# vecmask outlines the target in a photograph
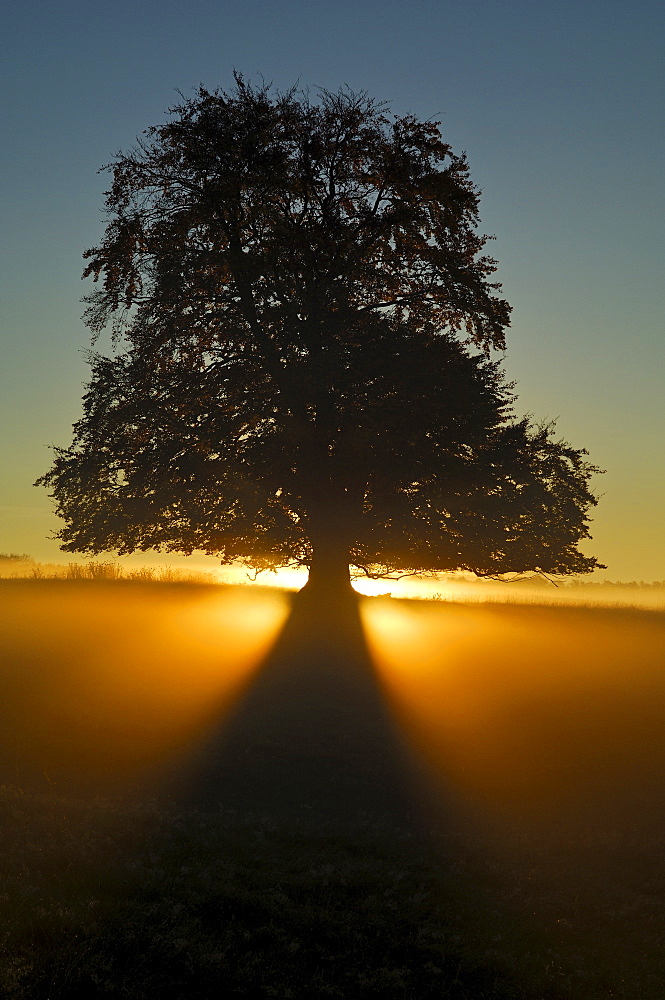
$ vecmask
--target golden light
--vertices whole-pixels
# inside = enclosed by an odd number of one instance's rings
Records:
[[[275,570],[267,570],[254,574],[245,567],[236,565],[222,567],[218,572],[220,581],[225,583],[255,586],[269,588],[275,588],[290,591],[300,590],[307,581],[308,573],[305,567],[286,567]]]
[[[212,720],[223,719],[271,647],[289,610],[285,596],[244,588],[187,588],[111,584],[103,586],[68,583],[38,591],[31,585],[13,592],[4,603],[2,651],[5,669],[0,679],[6,735],[3,756],[13,748],[20,759],[46,771],[64,768],[106,777],[136,774],[168,757],[193,739]]]
[[[298,568],[283,568],[279,569],[274,572],[268,572],[260,576],[258,582],[270,587],[276,587],[291,591],[300,590],[307,582],[308,573],[306,568],[302,567]]]
[[[385,695],[397,720],[428,764],[439,785],[504,812],[555,810],[565,803],[575,802],[576,808],[591,801],[636,794],[665,767],[665,624],[662,616],[641,612],[509,606],[468,606],[376,600],[363,602],[362,614],[370,648]]]
[[[395,586],[395,582],[387,580],[377,580],[361,577],[352,581],[352,588],[358,593],[365,596],[379,596],[390,595]]]
[[[459,662],[464,659],[464,644],[477,637],[479,624],[467,608],[447,609],[443,618],[429,607],[415,602],[386,601],[363,602],[361,612],[371,652],[386,696],[399,722],[427,759],[442,774],[452,779],[465,769],[464,752],[469,732],[474,732],[482,725],[482,705],[465,683],[459,669]]]

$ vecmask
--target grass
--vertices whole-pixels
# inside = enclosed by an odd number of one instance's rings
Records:
[[[85,581],[112,581],[176,583],[211,584],[215,582],[214,574],[210,572],[184,569],[167,565],[155,567],[143,566],[124,566],[115,560],[94,560],[87,562],[72,562],[65,564],[39,563],[26,554],[0,553],[0,580],[31,580],[35,581],[50,580]]]
[[[505,976],[496,963],[460,948],[463,913],[456,892],[444,899],[438,868],[422,859],[409,840],[367,823],[351,831],[278,824],[264,817],[131,808],[95,803],[86,805],[21,796],[5,789],[2,804],[11,860],[5,862],[5,953],[0,980],[5,997],[121,996],[125,997],[242,995],[253,996],[439,996],[445,986],[456,996],[530,995],[496,989]],[[26,840],[10,833],[27,825],[33,836]]]
[[[405,578],[400,581],[381,581],[377,584],[379,591],[362,589],[369,582],[360,577],[359,586],[360,592],[389,594],[398,599],[406,599],[468,603],[511,603],[544,606],[630,607],[665,610],[665,581],[645,582],[619,582],[590,580],[585,577],[559,579],[556,585],[549,579],[536,575],[499,581],[475,578],[470,574],[452,573],[437,577]],[[26,554],[0,553],[0,579],[92,581],[107,581],[216,584],[222,579],[217,570],[204,570],[172,565],[150,566],[124,562],[117,559],[98,559],[57,564],[41,563]],[[303,585],[302,578],[276,577],[268,572],[262,579],[269,588],[274,582],[288,590],[297,590]],[[244,586],[250,575],[243,572],[239,580],[232,566],[229,582]]]
[[[564,853],[558,838],[522,843],[519,855],[499,857],[471,835],[448,838],[445,852],[369,820],[337,829],[302,823],[280,823],[261,815],[176,810],[164,806],[72,801],[62,797],[27,795],[5,788],[1,795],[3,845],[3,938],[0,989],[7,1000],[22,998],[214,996],[343,997],[578,998],[592,999],[662,997],[662,866],[653,870],[653,845],[613,836],[568,841]],[[643,874],[644,852],[651,874],[646,880],[630,868],[631,860]],[[580,856],[587,861],[580,881]]]
[[[335,689],[310,661],[310,686],[283,666],[305,654],[292,635],[245,695],[245,715],[236,712],[235,754],[248,745],[269,786],[310,780],[296,768],[302,739],[318,769],[313,776],[332,799],[283,812],[258,795],[251,764],[237,772],[247,783],[244,796],[224,792],[225,771],[213,771],[221,791],[214,801],[179,796],[177,787],[139,785],[122,742],[137,746],[146,727],[157,740],[154,715],[176,720],[165,690],[179,668],[193,685],[206,656],[223,667],[236,613],[209,617],[224,588],[84,581],[8,581],[0,586],[4,616],[0,763],[6,784],[0,789],[1,884],[0,995],[5,1000],[100,998],[326,997],[451,998],[462,1000],[658,1000],[664,995],[665,866],[662,788],[662,614],[635,611],[399,605],[416,630],[394,638],[429,667],[425,703],[438,705],[440,743],[427,731],[432,719],[414,699],[403,722],[426,756],[439,803],[414,821],[379,808],[366,790],[382,782],[381,744],[352,735],[375,712],[369,697],[358,688],[358,712],[336,714]],[[340,798],[355,791],[349,776],[364,772],[358,808],[345,812]],[[167,749],[170,761],[193,735],[186,725]],[[79,701],[75,712],[56,699],[58,683]],[[455,698],[473,705],[464,718],[447,709]],[[277,726],[269,712],[289,709],[288,724]],[[413,642],[413,634],[429,636],[429,651]],[[313,722],[311,707],[317,685],[322,693]],[[122,770],[122,782],[113,782],[109,761]],[[71,774],[85,763],[85,781],[77,783]],[[503,691],[486,688],[493,675]],[[91,674],[102,689],[82,683]],[[111,684],[115,675],[130,697]],[[115,715],[105,730],[104,710]]]

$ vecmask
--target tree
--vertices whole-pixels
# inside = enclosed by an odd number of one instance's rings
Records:
[[[510,308],[491,279],[497,265],[482,252],[487,238],[477,232],[479,192],[470,179],[467,161],[444,142],[437,123],[396,116],[364,94],[323,92],[317,103],[301,92],[252,87],[238,74],[231,92],[200,89],[108,166],[113,182],[105,197],[109,219],[102,244],[88,251],[86,271],[99,286],[87,299],[86,319],[94,338],[111,324],[118,350],[110,357],[91,352],[92,376],[71,447],[57,450],[53,468],[39,482],[50,487],[66,526],[57,534],[66,551],[200,550],[259,568],[296,564],[310,567],[310,586],[349,586],[349,563],[366,574],[464,569],[487,575],[534,570],[557,574],[586,573],[598,564],[576,548],[588,533],[589,479],[594,470],[581,451],[555,439],[552,428],[513,416],[513,394],[490,350],[503,349]]]

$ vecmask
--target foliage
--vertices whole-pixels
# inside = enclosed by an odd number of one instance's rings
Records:
[[[86,272],[100,287],[88,298],[87,322],[96,336],[111,322],[120,352],[112,358],[91,354],[92,377],[71,448],[57,450],[53,469],[39,481],[51,487],[66,525],[58,534],[66,551],[199,550],[259,567],[325,562],[326,572],[350,562],[369,575],[462,568],[486,575],[535,569],[553,573],[586,573],[598,564],[575,547],[587,534],[591,467],[582,451],[555,440],[551,428],[512,418],[512,394],[489,350],[503,347],[510,309],[491,280],[496,263],[482,252],[487,238],[477,233],[479,195],[465,161],[443,141],[437,123],[393,115],[364,94],[323,92],[317,104],[305,94],[252,88],[238,75],[232,92],[200,90],[111,164],[107,230],[101,245],[89,251]]]

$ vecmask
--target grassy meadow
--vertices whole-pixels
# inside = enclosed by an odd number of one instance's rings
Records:
[[[0,581],[0,907],[0,996],[4,999],[281,997],[652,1000],[665,996],[665,793],[665,612],[644,608],[361,598],[358,607],[325,615],[278,591],[149,578],[119,579],[73,572],[55,580],[38,573]]]

